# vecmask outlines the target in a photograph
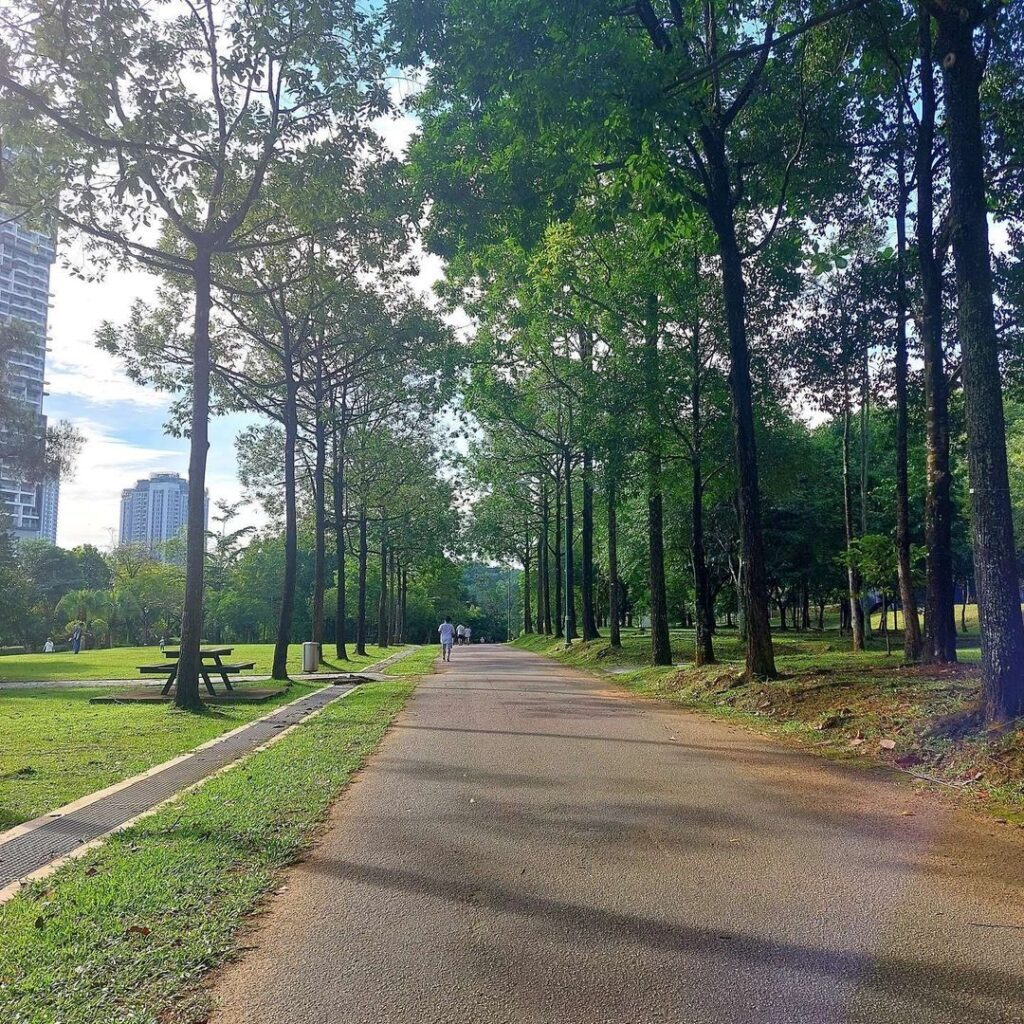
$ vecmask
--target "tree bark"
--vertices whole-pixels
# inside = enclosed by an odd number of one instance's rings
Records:
[[[749,349],[746,331],[746,288],[743,272],[743,263],[736,236],[734,207],[724,145],[720,137],[706,132],[704,145],[710,179],[708,207],[717,238],[722,274],[723,298],[728,330],[730,361],[728,380],[731,399],[737,474],[737,502],[743,570],[746,671],[749,678],[773,678],[777,675],[771,633],[769,592],[765,562],[754,422]]]
[[[896,322],[894,364],[895,377],[896,539],[900,599],[904,612],[904,656],[907,661],[917,661],[921,652],[921,636],[913,584],[908,471],[908,402],[907,299],[905,263],[908,188],[906,182],[906,167],[903,100],[899,104],[899,118],[897,147],[896,260]]]
[[[404,645],[408,642],[408,625],[407,618],[408,596],[408,568],[403,564],[400,573],[399,587],[400,599],[399,597],[401,631],[398,638],[398,642]]]
[[[661,386],[658,344],[660,328],[660,313],[657,295],[650,294],[648,298],[642,364],[646,409],[646,463],[648,518],[648,572],[651,630],[652,664],[657,665],[671,665],[672,657],[669,633],[664,561],[664,546],[660,404]]]
[[[388,545],[382,534],[380,551],[378,604],[377,615],[377,647],[388,647],[388,573],[387,569],[388,561]]]
[[[576,625],[574,545],[574,506],[572,492],[571,457],[570,447],[567,443],[563,448],[563,472],[565,483],[564,570],[565,628],[565,638],[567,646],[578,636]]]
[[[609,594],[609,620],[610,644],[612,648],[621,648],[621,626],[620,591],[618,575],[617,534],[617,482],[610,467],[606,472],[608,548]]]
[[[562,557],[562,475],[560,467],[556,472],[554,557],[556,570],[554,574],[555,578],[555,593],[554,634],[556,638],[564,638],[564,632],[563,566]]]
[[[849,606],[853,651],[864,651],[864,616],[860,596],[862,585],[860,574],[852,559],[855,534],[850,459],[850,437],[851,417],[848,388],[844,390],[842,454],[844,522],[845,541],[848,561],[847,570]]]
[[[336,591],[336,631],[335,646],[338,659],[348,661],[348,657],[345,633],[347,613],[346,600],[346,547],[345,522],[345,426],[336,422],[334,430],[333,457],[333,501],[335,528],[335,557],[337,582]]]
[[[926,412],[926,489],[925,512],[926,578],[924,659],[929,662],[948,663],[957,661],[955,628],[952,547],[953,508],[951,499],[949,409],[948,384],[942,338],[942,270],[934,250],[934,141],[936,105],[930,16],[922,4],[918,9],[920,87],[920,109],[915,166],[917,181],[916,235],[921,286],[921,334]]]
[[[1024,712],[1024,624],[1022,620],[1008,475],[1005,428],[999,361],[999,344],[995,324],[979,90],[983,68],[974,47],[973,35],[986,9],[974,4],[940,9],[937,49],[942,59],[949,155],[951,232],[958,300],[958,337],[960,342],[970,484],[975,581],[981,626],[982,688],[987,715],[994,721],[1014,717]]]
[[[294,353],[289,339],[285,338],[283,348],[283,365],[286,392],[285,396],[284,419],[285,437],[284,452],[285,490],[285,543],[281,604],[271,677],[276,680],[288,679],[287,663],[294,609],[297,566],[297,513],[295,456],[297,437],[297,388],[294,370]]]
[[[317,644],[318,663],[322,659],[324,631],[324,605],[326,550],[326,484],[327,430],[318,401],[314,429],[315,447],[313,481],[314,515],[314,572],[312,606],[312,641]]]
[[[531,577],[530,573],[532,557],[529,532],[527,532],[524,545],[523,572],[523,594],[524,634],[533,634],[534,630],[531,603],[532,598],[531,587]]]
[[[358,580],[356,647],[356,653],[360,656],[366,656],[367,624],[368,529],[367,512],[366,507],[360,508],[358,525],[359,535]]]
[[[865,340],[861,364],[861,392],[860,396],[858,457],[859,467],[860,528],[860,537],[868,536],[868,474],[870,435],[870,381],[869,344]],[[871,637],[872,633],[868,593],[861,595],[862,621],[866,637]]]
[[[541,507],[541,532],[540,543],[541,565],[540,580],[543,611],[543,631],[547,636],[553,633],[551,610],[549,539],[550,535],[550,516],[549,499],[546,478],[542,478]]]
[[[205,483],[208,447],[210,360],[211,253],[201,249],[196,252],[194,267],[195,299],[192,361],[192,398],[186,540],[186,573],[179,656],[174,703],[180,708],[197,710],[202,707],[199,690],[200,648],[202,638],[206,539]]]
[[[695,589],[695,623],[696,627],[694,661],[697,666],[713,664],[716,660],[713,643],[714,611],[707,565],[704,537],[702,453],[701,373],[700,358],[700,321],[695,319],[691,329],[691,444],[690,453],[692,485],[691,498],[691,558]]]
[[[595,606],[593,545],[594,535],[593,495],[593,468],[591,451],[585,449],[583,455],[582,503],[582,571],[581,584],[583,611],[583,639],[587,641],[598,639],[599,635],[596,623]]]

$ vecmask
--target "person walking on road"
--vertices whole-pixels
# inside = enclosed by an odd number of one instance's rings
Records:
[[[452,625],[450,617],[446,617],[438,628],[439,635],[442,648],[442,660],[450,662],[455,630]]]
[[[466,645],[471,643],[472,630],[471,626],[464,626],[463,637],[463,641]]]
[[[455,641],[457,645],[462,645],[463,641],[465,628],[461,622],[456,626],[455,633]]]

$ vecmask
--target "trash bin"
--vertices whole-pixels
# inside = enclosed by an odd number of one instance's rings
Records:
[[[302,656],[302,669],[304,673],[308,673],[315,672],[319,666],[319,657],[318,644],[314,642],[304,642]]]

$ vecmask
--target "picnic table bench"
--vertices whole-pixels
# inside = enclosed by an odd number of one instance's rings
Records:
[[[210,678],[211,674],[218,674],[229,691],[233,689],[229,676],[255,667],[255,662],[239,663],[224,663],[223,658],[231,656],[233,647],[200,648],[200,674],[208,692],[212,695],[216,693]],[[165,648],[163,653],[166,658],[173,660],[159,664],[138,666],[139,673],[165,675],[167,679],[161,691],[164,695],[168,694],[176,679],[180,656],[180,648]]]

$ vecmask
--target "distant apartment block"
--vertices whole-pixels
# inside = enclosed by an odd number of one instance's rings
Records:
[[[15,352],[8,369],[10,394],[38,417],[39,431],[45,431],[46,421],[43,412],[49,302],[50,270],[55,258],[55,243],[50,236],[28,229],[13,220],[5,220],[0,215],[0,322],[19,322],[25,329],[25,345]],[[54,543],[56,538],[59,485],[57,481],[21,480],[0,468],[0,500],[15,540],[44,539]]]
[[[119,541],[121,545],[137,545],[145,548],[164,561],[168,558],[165,548],[167,542],[183,534],[186,526],[189,486],[188,481],[176,473],[152,473],[148,479],[139,480],[135,487],[122,490]],[[204,509],[204,525],[208,525],[209,499],[207,494]]]

